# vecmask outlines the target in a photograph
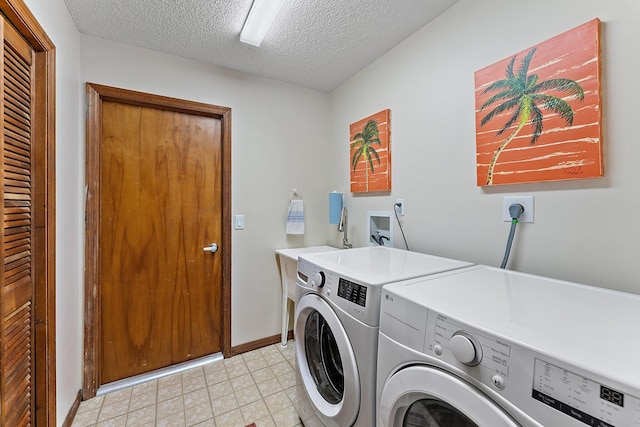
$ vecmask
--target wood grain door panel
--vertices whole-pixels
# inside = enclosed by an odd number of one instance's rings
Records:
[[[2,174],[0,214],[3,220],[0,238],[0,389],[0,426],[56,425],[55,282],[55,47],[42,28],[22,0],[2,0],[0,6],[0,170]]]
[[[212,242],[220,243],[222,238],[221,207],[221,119],[114,102],[103,102],[100,249],[101,293],[100,297],[102,333],[101,382],[107,383],[221,351],[221,264],[219,255],[202,250]]]
[[[32,195],[33,158],[32,130],[33,64],[34,52],[28,43],[0,16],[3,43],[2,50],[2,86],[0,100],[0,117],[2,124],[2,134],[0,142],[2,154],[2,184],[0,188],[3,201],[1,208],[3,219],[1,254],[2,264],[0,306],[0,393],[1,397],[0,414],[0,425],[27,426],[34,424],[35,402],[34,300],[35,296],[33,251],[35,230],[32,220],[32,209],[34,202]]]

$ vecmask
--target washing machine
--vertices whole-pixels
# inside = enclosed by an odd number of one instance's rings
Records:
[[[640,426],[640,296],[484,266],[474,266],[462,270],[386,285],[382,293],[377,384],[378,410],[378,426],[481,427],[543,426],[548,427],[627,427]]]
[[[466,267],[470,263],[387,247],[367,247],[317,254],[299,255],[296,292],[297,304],[294,329],[295,341],[298,412],[305,426],[363,426],[370,427],[375,424],[375,408],[376,366],[380,300],[382,286],[391,282]]]

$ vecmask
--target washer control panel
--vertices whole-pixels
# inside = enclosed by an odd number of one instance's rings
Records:
[[[338,296],[358,305],[366,307],[367,287],[348,280],[343,278],[339,278],[338,291]]]
[[[548,406],[590,426],[603,427],[634,426],[640,425],[640,399],[617,390],[544,360],[536,357],[535,361],[532,397]]]
[[[379,326],[380,295],[381,286],[368,286],[362,283],[358,283],[335,272],[321,267],[300,257],[298,261],[297,292],[302,294],[312,292],[322,296],[353,317],[370,326]]]
[[[325,287],[324,286],[326,282],[326,278],[325,275],[323,271],[320,271],[316,272],[311,280],[312,287],[313,286],[315,286],[319,288]]]

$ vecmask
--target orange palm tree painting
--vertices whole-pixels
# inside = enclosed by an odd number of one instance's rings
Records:
[[[390,110],[386,109],[350,125],[350,182],[351,192],[366,192],[391,191],[391,165],[390,142]]]
[[[603,172],[601,137],[599,20],[595,19],[589,22],[475,73],[476,95],[477,186],[601,177]]]

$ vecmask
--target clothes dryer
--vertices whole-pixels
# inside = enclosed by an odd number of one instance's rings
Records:
[[[497,427],[582,427],[586,426],[619,427],[640,426],[640,341],[638,332],[640,323],[640,296],[484,266],[473,267],[385,286],[382,295],[377,384],[378,408],[378,426]]]
[[[380,298],[382,285],[392,282],[470,266],[470,263],[386,247],[366,247],[319,254],[300,255],[298,259],[297,298],[294,332],[295,338],[298,411],[305,426],[363,426],[370,427],[375,425],[375,407],[376,367]]]

